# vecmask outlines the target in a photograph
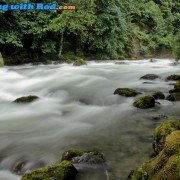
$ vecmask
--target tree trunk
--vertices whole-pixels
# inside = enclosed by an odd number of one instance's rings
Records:
[[[59,57],[60,57],[62,53],[63,45],[64,33],[64,29],[61,34],[60,42],[59,53]]]

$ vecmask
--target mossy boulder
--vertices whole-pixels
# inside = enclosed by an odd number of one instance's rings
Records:
[[[81,156],[85,153],[89,151],[81,150],[74,149],[70,149],[68,150],[63,153],[61,161],[66,160],[71,161],[74,157]]]
[[[77,59],[79,60],[75,60],[73,64],[73,66],[77,66],[86,65],[88,64],[82,59]]]
[[[160,77],[158,75],[154,74],[147,74],[143,76],[139,79],[153,80],[158,79]]]
[[[114,91],[114,95],[118,94],[119,95],[127,97],[133,97],[139,94],[136,90],[128,88],[118,88]]]
[[[170,90],[169,93],[180,93],[180,81],[177,81],[174,86],[174,89]]]
[[[165,96],[162,92],[158,91],[160,92],[155,92],[152,96],[156,99],[165,99]]]
[[[153,96],[145,96],[141,97],[135,100],[135,103],[134,101],[133,105],[138,108],[143,109],[151,108],[155,106],[155,100]]]
[[[174,131],[179,130],[180,130],[180,123],[174,120],[168,120],[163,122],[158,126],[156,127],[154,132],[153,139],[153,143],[152,143],[154,151],[156,152],[154,153],[159,153],[163,149],[165,142],[167,136]]]
[[[168,82],[169,81],[176,81],[180,80],[180,75],[174,74],[167,77]]]
[[[93,164],[100,164],[105,162],[105,158],[104,158],[103,154],[97,151],[89,151],[73,149],[68,149],[70,150],[65,151],[62,156],[62,161],[65,160],[72,161],[70,162],[76,163]]]
[[[62,161],[61,163],[55,166],[50,166],[41,168],[26,174],[20,179],[23,180],[71,180],[75,179],[76,175],[77,175],[77,171],[76,169],[71,162],[67,161]]]
[[[39,99],[39,97],[34,95],[28,95],[30,96],[26,96],[18,98],[12,102],[16,103],[29,103],[33,102],[38,99]]]
[[[151,159],[147,162],[140,166],[139,168],[135,169],[131,176],[130,180],[147,180],[145,179],[152,180],[179,180],[180,178],[180,130],[172,132],[169,136],[167,136],[164,148],[157,156]]]

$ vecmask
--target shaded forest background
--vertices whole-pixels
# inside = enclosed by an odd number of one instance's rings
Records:
[[[135,59],[155,57],[174,57],[180,60],[180,1],[174,0],[87,0],[62,0],[58,1],[50,0],[35,0],[25,1],[13,0],[9,1],[5,0],[0,0],[0,4],[4,4],[24,2],[29,2],[36,3],[40,2],[47,3],[57,2],[61,5],[76,5],[76,10],[48,11],[8,11],[6,12],[0,11],[0,51],[7,65],[27,63],[30,62],[47,62],[50,60],[74,60],[80,57],[86,59]]]

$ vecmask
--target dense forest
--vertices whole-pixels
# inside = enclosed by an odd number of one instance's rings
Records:
[[[180,58],[180,13],[180,2],[176,0],[101,0],[59,0],[58,5],[75,5],[77,9],[73,10],[33,11],[0,11],[0,51],[4,59],[6,65],[33,62],[47,62],[50,60],[74,60],[80,57],[86,59],[135,59],[155,57],[160,57],[160,56]],[[28,1],[12,0],[0,0],[0,5],[12,3],[26,2],[37,3],[41,2],[46,3],[56,2],[53,0],[32,0]]]

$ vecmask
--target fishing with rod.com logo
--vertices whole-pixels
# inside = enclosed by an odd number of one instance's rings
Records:
[[[39,10],[43,11],[52,10],[72,10],[76,9],[76,6],[74,5],[58,5],[58,3],[53,3],[49,4],[43,3],[35,3],[37,4],[31,3],[18,3],[14,4],[0,4],[0,11],[1,11],[5,12],[9,10],[13,11],[18,10],[22,11]]]

